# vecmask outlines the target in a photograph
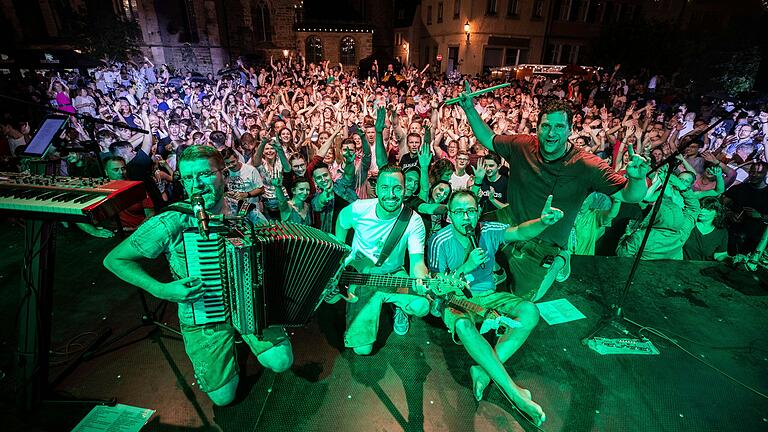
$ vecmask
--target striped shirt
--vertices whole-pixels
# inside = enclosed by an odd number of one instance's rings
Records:
[[[498,249],[505,244],[504,233],[509,225],[497,222],[482,222],[480,226],[479,247],[485,251],[489,259],[483,266],[479,266],[466,277],[470,284],[470,288],[473,292],[490,291],[495,290],[495,285],[493,277],[494,257]],[[456,237],[452,226],[446,226],[430,238],[428,249],[428,264],[431,271],[444,273],[452,271],[461,266],[466,260],[468,252]]]

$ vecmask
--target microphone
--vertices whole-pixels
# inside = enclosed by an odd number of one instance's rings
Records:
[[[207,241],[209,239],[210,231],[209,222],[210,218],[205,209],[205,204],[203,198],[201,194],[194,194],[191,198],[193,208],[193,212],[197,219],[199,231],[200,236]]]
[[[471,243],[473,249],[475,249],[479,247],[478,242],[475,236],[475,232],[470,223],[464,225],[465,233],[466,237],[467,236]],[[485,263],[480,264],[481,269],[485,269]]]

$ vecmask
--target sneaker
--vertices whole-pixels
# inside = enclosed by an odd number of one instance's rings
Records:
[[[398,335],[402,336],[408,333],[410,325],[409,318],[401,308],[397,307],[396,306],[394,314],[393,331]]]
[[[569,278],[571,271],[571,267],[570,263],[571,259],[571,251],[562,251],[558,256],[564,260],[564,265],[560,270],[556,277],[556,282],[563,282]]]

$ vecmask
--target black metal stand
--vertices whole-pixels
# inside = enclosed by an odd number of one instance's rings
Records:
[[[161,322],[168,304],[166,301],[162,301],[156,306],[154,310],[150,309],[143,290],[137,288],[137,293],[140,299],[143,311],[139,324],[132,327],[117,335],[96,347],[86,350],[83,354],[83,360],[87,361],[105,354],[110,353],[131,345],[148,338],[154,333],[154,330],[165,330],[181,338],[181,332]],[[128,337],[138,331],[148,327],[153,327],[153,331],[150,331],[140,338],[131,341],[110,349],[114,344]]]
[[[685,138],[681,140],[677,149],[669,156],[655,167],[651,172],[653,172],[664,166],[668,166],[667,173],[661,188],[661,192],[653,207],[647,227],[644,236],[635,256],[632,267],[627,278],[624,288],[618,301],[610,306],[609,310],[586,335],[580,341],[585,345],[591,339],[608,327],[612,327],[625,335],[631,334],[625,325],[625,321],[630,321],[625,318],[623,308],[631,287],[633,283],[636,272],[641,260],[649,237],[662,203],[668,182],[677,163],[677,156],[682,154],[682,149],[690,143],[694,142],[725,120],[725,114],[720,120],[708,126],[708,127],[689,139]]]
[[[115,398],[109,400],[45,399],[51,397],[53,387],[49,381],[49,358],[51,339],[53,292],[53,280],[55,256],[55,234],[56,222],[27,219],[25,233],[25,247],[23,264],[20,303],[18,319],[18,337],[16,357],[16,364],[19,374],[19,382],[16,390],[17,398],[17,407],[20,412],[31,412],[43,402],[103,405],[115,405]],[[91,344],[98,342],[102,336]],[[74,367],[66,369],[70,372]]]
[[[83,360],[87,361],[99,356],[118,350],[148,338],[157,330],[165,330],[181,338],[181,332],[161,322],[165,314],[168,302],[162,301],[153,309],[150,308],[143,290],[137,287],[136,291],[142,307],[142,315],[139,323],[101,344],[92,346],[85,350],[82,356]],[[153,330],[146,333],[143,337],[118,346],[110,349],[109,348],[119,341],[123,340],[136,332],[147,327],[153,327]],[[126,236],[120,224],[119,218],[117,218],[120,236],[124,239]]]
[[[642,240],[637,252],[621,295],[616,303],[611,305],[609,312],[601,318],[593,328],[582,340],[583,345],[585,343],[610,325],[623,334],[630,334],[623,322],[625,321],[623,307],[634,280],[635,275],[645,249],[650,234],[663,200],[666,188],[673,171],[673,163],[675,159],[669,161],[665,161],[669,166],[661,188],[660,196],[656,201],[651,212],[649,222]]]

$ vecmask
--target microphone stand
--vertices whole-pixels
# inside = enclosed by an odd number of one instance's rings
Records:
[[[677,164],[677,157],[687,145],[697,140],[726,120],[730,113],[726,113],[720,119],[689,139],[682,139],[676,150],[651,170],[649,174],[655,172],[664,166],[668,166],[667,172],[660,190],[660,194],[653,206],[645,233],[635,256],[633,263],[622,292],[618,301],[610,306],[608,311],[597,323],[581,340],[582,344],[587,345],[588,341],[594,338],[599,333],[609,326],[614,327],[624,334],[630,334],[624,323],[626,319],[624,313],[624,306],[646,246],[649,237],[664,198],[666,188],[674,168]]]
[[[106,177],[104,166],[99,154],[100,150],[95,140],[95,128],[96,124],[104,125],[123,128],[138,133],[146,134],[151,133],[144,129],[130,126],[125,123],[110,121],[75,112],[74,113],[45,105],[27,101],[22,99],[0,94],[0,99],[33,107],[41,111],[72,117],[82,122],[84,127],[92,139],[87,141],[81,142],[82,147],[88,151],[95,151],[99,172],[104,177]],[[74,152],[78,151],[68,147],[67,150]]]

